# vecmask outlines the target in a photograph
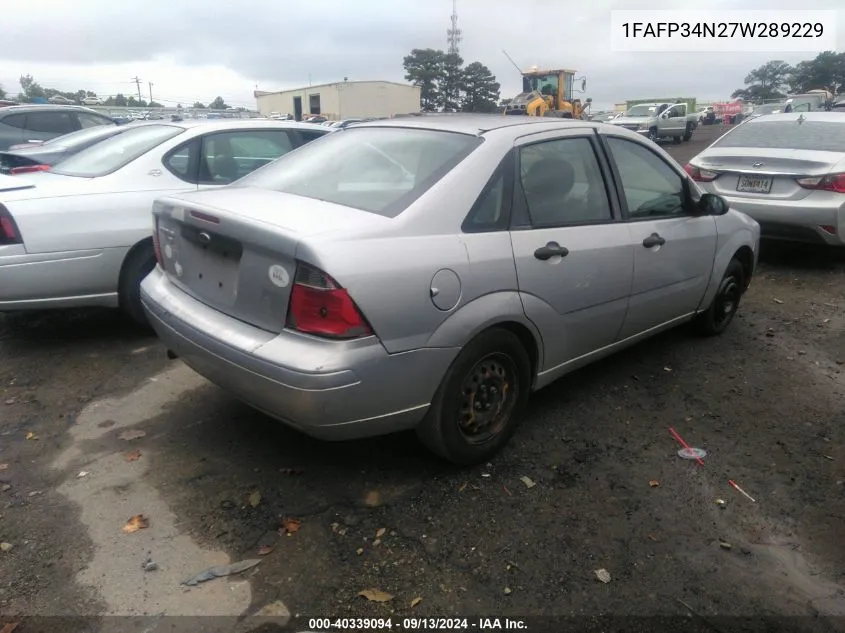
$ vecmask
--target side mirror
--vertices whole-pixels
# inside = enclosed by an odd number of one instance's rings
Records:
[[[709,193],[704,193],[700,199],[698,205],[702,213],[706,215],[720,216],[726,214],[729,210],[729,206],[725,200],[720,195]]]

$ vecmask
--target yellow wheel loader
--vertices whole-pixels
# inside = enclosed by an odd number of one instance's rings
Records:
[[[523,91],[513,99],[504,109],[504,115],[519,115],[587,119],[592,98],[587,98],[585,104],[579,99],[572,99],[575,71],[563,69],[549,70],[540,70],[535,67],[528,71],[522,72],[523,84]],[[582,80],[582,91],[585,87],[585,81]]]

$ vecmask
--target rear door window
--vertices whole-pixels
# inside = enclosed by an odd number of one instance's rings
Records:
[[[27,130],[38,133],[48,134],[56,136],[69,133],[78,129],[75,119],[72,113],[66,112],[49,111],[45,112],[31,112],[26,115],[26,122],[25,126]]]
[[[203,137],[200,161],[199,182],[203,184],[228,184],[243,177],[294,149],[296,145],[285,130],[236,130],[238,131],[213,133]]]

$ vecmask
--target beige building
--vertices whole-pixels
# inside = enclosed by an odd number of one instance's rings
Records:
[[[316,85],[298,89],[278,92],[265,92],[256,90],[254,94],[257,102],[257,109],[261,115],[266,116],[272,113],[291,114],[298,120],[309,114],[321,115],[331,120],[351,118],[387,117],[397,114],[405,114],[420,111],[420,87],[388,81],[343,81],[329,84]]]

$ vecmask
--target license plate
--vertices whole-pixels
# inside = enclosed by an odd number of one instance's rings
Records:
[[[757,193],[769,194],[771,190],[773,179],[771,176],[762,176],[750,174],[742,174],[739,178],[737,189],[738,192]]]

